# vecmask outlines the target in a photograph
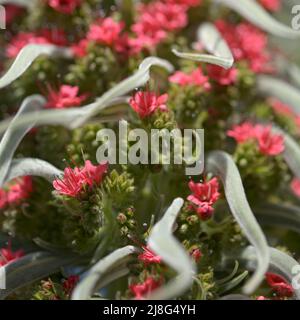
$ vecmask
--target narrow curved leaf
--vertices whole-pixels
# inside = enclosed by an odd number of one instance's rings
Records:
[[[61,175],[62,175],[62,171],[58,169],[49,163],[43,160],[34,158],[21,158],[19,159],[13,159],[11,163],[10,167],[7,173],[4,183],[16,178],[28,175],[29,176],[36,176],[41,177],[47,180],[52,183],[54,179]]]
[[[103,287],[103,286],[108,284],[107,277],[112,281],[128,273],[129,271],[126,267],[126,265],[131,258],[132,255],[137,252],[136,248],[132,246],[127,246],[116,250],[104,258],[102,259],[89,270],[87,275],[83,278],[75,288],[72,295],[72,300],[89,300],[95,292]]]
[[[168,299],[179,296],[189,289],[193,282],[193,278],[196,272],[195,264],[185,250],[182,245],[173,235],[173,228],[177,217],[184,202],[182,198],[176,198],[166,212],[163,217],[153,228],[149,236],[148,243],[149,246],[153,252],[160,256],[164,262],[178,273],[178,276],[164,286],[154,291],[149,295],[144,298],[152,300]]]
[[[46,44],[29,44],[24,47],[19,53],[11,66],[8,70],[0,79],[0,89],[6,87],[21,76],[39,56],[44,55],[55,57],[55,56],[68,58],[72,58],[72,51],[68,48],[59,47],[54,45]]]
[[[174,70],[171,64],[165,60],[154,57],[148,57],[141,63],[138,71],[133,75],[124,80],[108,91],[99,98],[93,103],[79,108],[77,107],[60,110],[45,110],[31,114],[24,115],[22,118],[15,123],[16,124],[21,126],[31,122],[33,117],[35,119],[36,125],[61,125],[67,127],[65,128],[73,129],[82,125],[88,120],[106,108],[117,104],[126,103],[129,99],[122,96],[140,86],[144,85],[150,79],[150,68],[153,66],[157,66],[162,67],[171,72]],[[8,126],[11,120],[7,120],[0,122],[0,133],[4,131]]]
[[[21,7],[32,8],[35,6],[36,2],[35,0],[29,0],[31,1],[25,0],[0,0],[0,4],[2,5],[2,4],[6,5],[4,4],[11,4],[16,5]]]
[[[251,0],[215,0],[213,1],[219,4],[220,3],[223,5],[228,7],[245,18],[247,20],[256,26],[269,33],[275,36],[292,39],[296,39],[300,38],[300,32],[293,29],[283,24],[278,21],[261,6],[257,1]]]
[[[275,248],[269,247],[270,255],[270,266],[269,271],[280,275],[284,277],[289,283],[293,285],[294,291],[294,297],[298,300],[300,300],[300,293],[299,284],[294,286],[294,283],[297,279],[296,275],[299,274],[300,268],[298,262],[290,256],[283,252],[282,252]],[[254,248],[252,246],[248,246],[242,253],[242,259],[246,260],[248,264],[247,267],[250,269],[255,270],[257,266],[257,261]]]
[[[14,292],[15,290],[25,286],[38,280],[48,276],[60,270],[60,268],[68,266],[78,261],[78,258],[62,256],[55,256],[49,253],[45,252],[38,252],[29,254],[4,266],[6,277],[6,290],[0,290],[0,299],[4,299],[10,294]]]
[[[1,141],[0,146],[0,186],[2,186],[6,175],[10,165],[13,155],[17,148],[19,144],[28,131],[35,125],[35,121],[34,116],[27,124],[23,126],[18,126],[16,129],[16,124],[21,117],[26,113],[30,112],[35,111],[42,108],[45,103],[45,99],[40,96],[35,95],[25,99],[20,109],[14,118],[4,135]]]
[[[269,97],[274,97],[280,100],[288,105],[292,108],[294,112],[300,115],[300,89],[294,87],[282,80],[269,76],[261,75],[263,76],[258,76],[257,81],[257,87],[259,91]]]
[[[296,232],[300,234],[300,208],[296,206],[288,204],[289,205],[283,204],[266,204],[261,207],[255,208],[254,211],[256,216],[261,225],[277,226],[281,228],[286,228],[289,230]]]
[[[215,151],[210,153],[207,159],[206,170],[216,175],[220,176],[224,186],[225,194],[228,203],[232,213],[238,223],[241,227],[244,234],[245,234],[249,241],[255,248],[258,261],[258,267],[253,275],[244,287],[245,294],[251,294],[259,285],[263,279],[265,273],[268,268],[270,256],[266,239],[259,225],[256,220],[247,200],[241,178],[237,167],[229,154],[221,151]]]

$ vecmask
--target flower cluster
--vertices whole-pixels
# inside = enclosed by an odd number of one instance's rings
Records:
[[[60,193],[58,194],[66,195],[71,197],[75,197],[79,195],[82,190],[86,187],[92,188],[93,186],[101,183],[103,176],[107,171],[109,165],[106,163],[95,166],[88,160],[87,160],[84,167],[80,168],[76,167],[75,169],[67,168],[64,170],[64,174],[62,179],[55,179],[53,183],[53,187]]]
[[[273,133],[271,126],[255,125],[249,122],[242,123],[244,124],[234,126],[233,129],[228,131],[227,134],[228,136],[233,138],[239,143],[243,143],[250,140],[254,140],[257,142],[259,150],[262,154],[270,156],[275,156],[281,154],[285,148],[284,143],[284,139],[282,135]]]
[[[9,263],[14,261],[22,257],[24,254],[23,250],[21,250],[13,251],[11,247],[11,242],[9,242],[8,246],[5,248],[1,248],[0,251],[0,267],[4,266]]]

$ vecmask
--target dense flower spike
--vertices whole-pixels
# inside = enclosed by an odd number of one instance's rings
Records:
[[[82,0],[46,0],[48,1],[48,5],[58,12],[65,14],[72,14],[77,7],[81,4]]]
[[[54,91],[51,87],[48,87],[48,100],[46,106],[46,108],[51,108],[62,109],[64,108],[80,106],[82,102],[86,99],[88,95],[87,94],[81,95],[79,95],[79,87],[75,86],[63,85],[60,87],[58,92]]]
[[[0,267],[5,265],[20,258],[20,257],[24,256],[24,254],[23,250],[18,250],[14,252],[11,247],[11,243],[9,242],[8,246],[5,248],[0,249]]]
[[[144,298],[144,296],[148,295],[149,294],[156,289],[161,286],[162,281],[160,280],[156,280],[154,277],[150,276],[142,283],[140,284],[131,284],[129,288],[134,295],[135,297],[135,299],[140,300]]]
[[[284,143],[284,139],[281,134],[276,134],[272,133],[272,129],[271,126],[255,125],[246,122],[241,125],[236,126],[231,130],[227,131],[227,135],[235,139],[238,143],[242,143],[252,139],[257,141],[259,150],[262,154],[270,156],[275,156],[282,153],[285,148]]]
[[[144,263],[146,265],[158,263],[158,264],[161,263],[161,257],[156,255],[147,247],[143,247],[143,253],[141,253],[138,257],[138,259]]]
[[[108,163],[99,164],[98,166],[93,166],[89,160],[86,160],[84,168],[73,168],[75,169],[67,168],[64,170],[64,174],[62,179],[57,179],[53,181],[53,186],[60,194],[65,195],[72,197],[77,197],[83,189],[85,185],[91,187],[100,184],[102,180],[104,174],[108,168]]]
[[[149,116],[155,112],[157,110],[166,111],[167,109],[166,103],[168,99],[168,95],[164,94],[159,96],[155,93],[150,91],[140,91],[135,93],[133,97],[131,98],[129,103],[133,109],[140,117],[142,119]]]
[[[202,219],[207,219],[211,217],[214,210],[213,206],[215,202],[219,199],[220,195],[219,190],[219,184],[217,178],[213,178],[207,182],[200,183],[196,183],[193,181],[189,181],[189,187],[192,193],[192,194],[187,197],[187,200],[192,204],[191,206],[197,213]]]
[[[243,60],[247,61],[252,71],[256,73],[272,72],[274,70],[270,65],[270,61],[271,57],[267,50],[267,36],[261,31],[255,27],[247,23],[241,23],[237,25],[230,24],[222,20],[216,22],[217,27],[229,45],[231,49],[235,59],[238,61]]]
[[[267,273],[266,276],[266,280],[269,286],[276,292],[279,297],[289,297],[293,296],[294,290],[292,286],[286,282],[286,280],[282,277],[276,274],[271,273]]]
[[[207,69],[208,69],[208,74],[209,78],[214,80],[219,84],[223,86],[226,86],[234,84],[237,80],[238,72],[239,71],[235,68],[234,67],[227,70],[218,66],[213,65],[209,65]]]

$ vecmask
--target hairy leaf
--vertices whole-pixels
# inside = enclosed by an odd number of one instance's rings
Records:
[[[270,256],[266,239],[259,225],[256,220],[247,200],[241,178],[237,167],[229,154],[221,151],[214,151],[209,154],[206,164],[206,170],[220,177],[224,185],[225,195],[230,208],[233,215],[251,244],[255,247],[255,249],[258,261],[258,266],[253,276],[248,281],[244,287],[245,294],[251,294],[259,285],[263,279],[265,273],[268,268]]]
[[[213,64],[220,66],[228,70],[233,65],[234,61],[231,51],[228,46],[226,42],[222,37],[218,30],[213,24],[209,23],[203,23],[199,28],[197,32],[197,39],[203,44],[205,49],[212,54],[203,54],[193,53],[181,52],[175,49],[171,51],[177,56],[185,59]]]
[[[278,21],[261,6],[257,1],[251,0],[214,0],[215,3],[219,3],[224,5],[228,7],[242,16],[250,22],[256,26],[269,33],[273,35],[291,39],[296,39],[300,38],[300,32],[293,29],[283,24]]]
[[[114,280],[122,276],[126,275],[129,271],[126,267],[126,265],[131,258],[132,255],[137,252],[136,248],[132,246],[127,246],[116,250],[101,260],[90,269],[87,274],[79,283],[74,290],[72,296],[72,300],[89,300],[95,292],[105,285]]]
[[[189,289],[193,282],[193,278],[196,271],[194,263],[180,242],[172,235],[175,222],[177,217],[184,202],[182,198],[176,198],[166,212],[163,217],[153,228],[149,236],[148,243],[149,247],[153,250],[153,252],[160,256],[164,262],[178,273],[177,277],[162,287],[149,294],[146,298],[151,300],[170,299],[179,296]]]
[[[22,126],[17,126],[16,124],[21,117],[26,113],[34,111],[42,108],[45,104],[45,100],[40,96],[32,96],[25,99],[20,109],[16,115],[14,119],[10,124],[1,141],[0,146],[0,186],[2,186],[11,162],[13,155],[17,148],[19,144],[28,131],[35,125],[35,118],[33,117],[31,121]]]
[[[21,76],[39,56],[44,55],[55,57],[55,56],[68,58],[72,58],[72,53],[70,49],[48,44],[29,44],[24,47],[19,53],[11,66],[8,70],[0,79],[0,89],[6,87]]]

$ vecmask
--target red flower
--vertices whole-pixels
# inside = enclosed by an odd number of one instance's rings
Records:
[[[63,288],[66,294],[69,295],[73,292],[74,289],[80,278],[76,275],[71,275],[73,276],[69,276],[66,280],[63,281]]]
[[[213,204],[219,199],[220,195],[218,191],[219,185],[217,178],[214,178],[209,181],[202,183],[195,183],[192,179],[189,183],[189,187],[192,192],[186,199],[192,203],[192,207],[198,214],[202,219],[206,219],[210,218],[213,212]]]
[[[65,14],[72,14],[77,7],[81,4],[82,0],[48,0],[48,5],[58,12]]]
[[[205,88],[203,89],[210,90],[211,86],[209,82],[209,78],[205,76],[204,75],[200,67],[188,74],[180,71],[175,72],[172,76],[169,77],[169,81],[183,86],[189,85],[202,86]]]
[[[232,130],[227,131],[227,135],[230,137],[234,138],[238,143],[242,143],[246,141],[255,137],[256,136],[255,127],[252,123],[248,122],[242,123],[244,124],[234,126]]]
[[[64,171],[64,175],[62,179],[55,179],[53,183],[53,187],[61,194],[70,196],[71,197],[76,197],[82,190],[84,186],[89,186],[91,187],[96,184],[100,184],[102,180],[103,174],[107,171],[108,165],[107,163],[101,164],[97,166],[93,166],[89,160],[87,160],[84,167],[80,169],[76,167],[75,169],[67,168]]]
[[[83,39],[78,42],[78,43],[71,46],[71,48],[75,56],[76,57],[80,58],[86,56],[87,52],[87,49],[89,42],[87,39]]]
[[[5,190],[1,189],[0,190],[0,209],[2,209],[6,207],[7,203],[7,192]]]
[[[61,109],[71,107],[79,106],[87,98],[87,94],[82,95],[78,95],[79,91],[79,87],[76,86],[62,85],[57,93],[52,88],[48,87],[49,92],[48,99],[46,106],[46,108],[52,108]]]
[[[53,44],[63,46],[67,43],[64,32],[60,30],[54,30],[44,29],[36,33],[28,33],[22,32],[15,36],[12,40],[8,45],[6,49],[6,56],[10,58],[15,58],[18,54],[26,45],[31,44]]]
[[[130,99],[129,103],[135,112],[137,112],[142,119],[152,114],[158,109],[166,112],[167,108],[166,104],[168,97],[167,93],[159,96],[158,96],[153,92],[148,91],[144,92],[143,91],[139,91]]]
[[[284,143],[284,139],[281,135],[273,134],[271,128],[272,127],[267,127],[257,126],[256,132],[256,136],[258,141],[259,149],[261,153],[266,155],[275,156],[283,152],[285,148]]]
[[[147,295],[159,287],[161,287],[160,286],[162,282],[161,280],[155,280],[153,277],[149,276],[143,283],[139,284],[133,284],[129,286],[129,288],[134,295],[136,299],[142,299]]]
[[[121,32],[124,27],[124,26],[123,22],[118,22],[114,21],[111,17],[109,17],[102,20],[100,20],[96,23],[91,25],[87,36],[87,40],[94,41],[101,44],[109,46],[115,46],[118,42],[119,41]]]
[[[207,69],[209,78],[213,79],[214,80],[219,84],[225,86],[227,86],[233,84],[237,81],[238,70],[235,68],[231,68],[227,70],[221,67],[214,65],[208,65]]]
[[[26,176],[21,178],[16,179],[14,183],[10,186],[9,190],[7,193],[7,199],[8,203],[13,204],[18,204],[23,200],[29,198],[33,190],[32,178],[30,176]]]
[[[12,251],[11,247],[11,243],[9,242],[8,246],[5,248],[0,249],[0,267],[3,266],[4,266],[10,262],[14,261],[23,256],[24,256],[24,252],[21,250],[16,251]]]
[[[292,297],[294,293],[294,290],[292,286],[286,282],[286,280],[282,277],[276,274],[271,273],[267,273],[266,276],[266,280],[269,286],[281,297]]]
[[[272,98],[268,99],[268,101],[271,106],[273,110],[279,114],[287,115],[290,116],[294,116],[294,114],[290,107],[290,106],[287,105],[283,103],[279,100]]]
[[[281,7],[281,0],[259,0],[260,3],[267,9],[274,12],[279,11]]]
[[[165,0],[166,3],[170,3],[184,6],[189,8],[190,7],[194,7],[199,6],[202,2],[202,0]]]
[[[296,196],[300,197],[300,179],[298,178],[294,178],[291,183],[291,189]]]
[[[154,263],[161,263],[161,257],[156,255],[147,247],[143,246],[143,248],[144,252],[138,256],[138,259],[144,263],[146,265],[148,265]]]
[[[202,256],[202,253],[200,249],[198,248],[194,249],[193,249],[190,254],[197,264],[199,262]]]
[[[222,20],[216,22],[217,27],[227,42],[230,47],[236,61],[245,60],[248,62],[250,67],[252,71],[256,73],[273,72],[273,70],[269,64],[271,60],[270,55],[267,50],[267,36],[261,31],[259,29],[248,23],[241,23],[237,25],[230,24]]]

